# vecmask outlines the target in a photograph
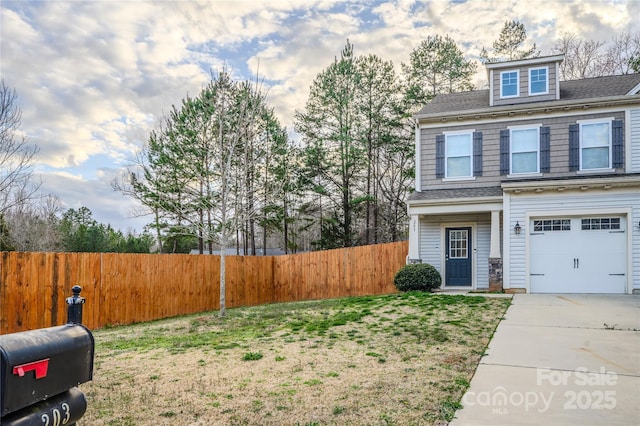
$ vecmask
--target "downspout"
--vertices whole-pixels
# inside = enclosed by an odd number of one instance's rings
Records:
[[[420,121],[416,120],[415,129],[415,184],[414,184],[416,192],[421,192],[421,165],[420,156],[421,150],[420,131],[419,122]]]

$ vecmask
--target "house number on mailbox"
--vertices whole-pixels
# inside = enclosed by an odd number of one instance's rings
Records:
[[[67,403],[63,403],[59,406],[62,408],[62,412],[57,408],[52,409],[51,412],[53,419],[52,423],[49,414],[42,414],[41,418],[42,420],[42,424],[46,426],[58,426],[65,425],[70,421],[71,415],[70,407]],[[61,417],[64,412],[64,419]]]

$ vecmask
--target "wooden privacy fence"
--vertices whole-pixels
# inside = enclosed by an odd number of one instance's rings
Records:
[[[0,334],[59,325],[66,322],[66,298],[70,296],[73,285],[82,285],[82,297],[86,298],[83,314],[83,323],[93,329],[109,325],[119,325],[165,318],[180,315],[219,309],[219,256],[209,255],[73,253],[1,252],[0,257]],[[281,256],[226,256],[226,307],[250,306],[270,303],[392,293],[396,291],[393,282],[394,275],[405,263],[409,243],[400,242]]]

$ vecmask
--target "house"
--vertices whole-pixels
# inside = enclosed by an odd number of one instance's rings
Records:
[[[533,293],[640,293],[640,74],[601,77],[572,81],[560,81],[558,69],[563,55],[486,64],[490,89],[438,95],[416,114],[416,188],[409,198],[410,232],[408,262],[430,263],[441,272],[444,288],[486,289]]]
[[[282,249],[278,248],[267,248],[265,254],[265,249],[259,247],[256,250],[256,256],[278,256],[287,254]],[[247,255],[251,254],[245,254],[243,249],[239,250],[234,246],[234,247],[226,249],[225,254],[228,256],[233,256],[238,255],[239,252],[241,256]],[[214,249],[211,253],[208,248],[203,249],[203,254],[209,255],[211,254],[216,255],[220,255],[222,250],[218,249]],[[200,254],[199,249],[191,249],[189,254]]]

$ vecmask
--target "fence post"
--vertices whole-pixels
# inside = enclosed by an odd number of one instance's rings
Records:
[[[80,297],[81,288],[78,284],[72,287],[73,296],[66,298],[66,302],[68,306],[67,314],[67,324],[82,324],[82,317],[83,305],[85,302],[85,298]]]

